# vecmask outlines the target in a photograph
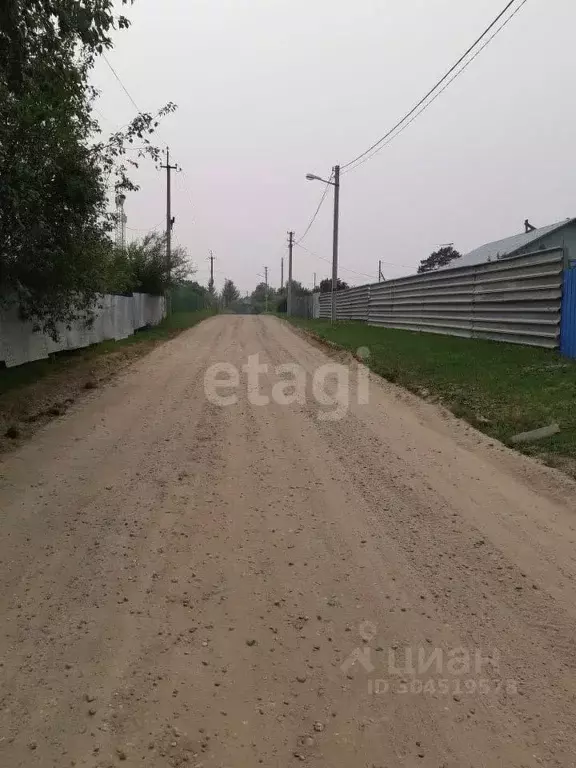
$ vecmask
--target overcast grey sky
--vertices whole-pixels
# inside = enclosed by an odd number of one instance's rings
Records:
[[[217,286],[230,276],[243,292],[252,290],[267,264],[272,285],[278,285],[287,229],[303,232],[320,198],[322,185],[305,181],[306,172],[329,175],[333,164],[348,162],[374,142],[414,105],[506,4],[500,0],[205,0],[138,0],[128,12],[133,27],[118,34],[116,48],[107,55],[141,109],[151,111],[172,100],[179,110],[163,122],[159,135],[185,172],[174,179],[175,239],[188,249],[199,268],[197,280],[207,283],[209,248],[216,252]],[[440,244],[453,241],[464,253],[487,241],[520,232],[527,217],[538,227],[576,214],[576,175],[574,152],[576,105],[574,94],[576,7],[574,0],[530,0],[512,22],[434,105],[378,156],[342,179],[341,277],[354,285],[370,281],[350,270],[376,277],[380,258],[387,278],[413,272],[419,262]],[[165,178],[150,165],[137,171],[142,190],[127,199],[128,227],[144,230],[163,223],[165,207]],[[98,102],[106,131],[125,124],[135,111],[108,68],[100,62],[93,79],[103,93]],[[331,260],[331,196],[304,244],[318,256]],[[298,248],[294,253],[294,277],[311,286],[315,271],[320,279],[329,275],[330,264]]]

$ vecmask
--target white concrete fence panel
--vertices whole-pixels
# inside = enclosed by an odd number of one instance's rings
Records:
[[[14,306],[0,310],[0,361],[8,367],[12,367],[36,360],[43,359],[56,352],[83,348],[107,340],[121,340],[133,335],[138,329],[159,324],[166,315],[166,306],[164,297],[144,294],[133,294],[132,296],[102,295],[95,311],[93,323],[87,326],[83,321],[74,322],[69,329],[63,324],[59,326],[59,339],[55,342],[45,334],[32,332],[32,323],[21,321],[18,316],[18,308]]]

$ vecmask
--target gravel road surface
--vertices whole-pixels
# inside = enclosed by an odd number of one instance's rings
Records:
[[[274,317],[217,316],[160,347],[3,459],[0,465],[0,767],[37,766],[196,766],[200,768],[281,768],[303,764],[323,768],[493,768],[576,765],[576,483],[497,444],[440,410],[385,382],[371,380],[357,363],[321,379],[334,359]],[[305,398],[287,405],[289,371],[276,366],[297,363]],[[256,392],[252,374],[241,370],[253,354],[268,367]],[[233,370],[221,371],[211,386],[209,366],[225,362],[241,371],[237,386],[222,387],[222,377],[235,384]],[[351,379],[337,407],[330,403],[337,375]],[[215,399],[226,396],[238,402],[223,407]],[[269,405],[254,402],[273,393]]]

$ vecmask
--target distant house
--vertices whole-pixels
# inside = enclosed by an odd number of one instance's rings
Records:
[[[576,219],[567,219],[561,222],[540,228],[532,228],[528,222],[524,223],[526,231],[520,234],[486,244],[464,255],[456,261],[451,263],[448,268],[471,266],[518,256],[529,253],[556,248],[565,248],[566,264],[576,266]]]

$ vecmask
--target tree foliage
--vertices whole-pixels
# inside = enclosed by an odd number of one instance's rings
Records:
[[[300,281],[294,280],[292,282],[292,296],[304,296],[311,295],[312,291],[304,286]]]
[[[266,286],[266,282],[260,282],[253,291],[250,298],[250,303],[253,313],[258,314],[265,312],[267,307],[275,310],[277,298],[281,293],[270,286]]]
[[[326,278],[320,282],[320,293],[332,293],[332,278]],[[338,278],[337,285],[337,291],[349,289],[349,285],[345,282]]]
[[[229,307],[236,301],[240,298],[240,293],[238,289],[232,280],[226,279],[223,287],[222,294],[222,301],[225,308]]]
[[[187,312],[210,308],[214,303],[213,293],[206,287],[202,286],[198,282],[186,279],[181,284],[174,287],[172,291],[171,308],[173,312]]]
[[[22,317],[32,319],[37,327],[55,335],[57,322],[69,322],[93,308],[98,293],[105,289],[113,218],[108,212],[108,183],[112,179],[116,190],[136,190],[128,174],[143,156],[160,157],[150,138],[160,118],[176,108],[170,103],[156,114],[138,114],[126,128],[101,141],[101,130],[92,110],[98,94],[88,81],[97,56],[112,46],[112,30],[129,26],[127,18],[115,14],[113,0],[3,0],[0,4],[0,300],[18,303]],[[138,141],[136,155],[127,151]]]
[[[160,295],[182,284],[194,272],[187,251],[182,247],[171,248],[170,264],[167,260],[166,249],[166,235],[154,232],[148,234],[140,241],[136,241],[128,245],[125,251],[113,250],[108,273],[109,277],[108,290],[121,293],[130,292],[148,293],[154,295]]]
[[[255,306],[259,306],[264,307],[266,300],[267,295],[269,300],[271,296],[274,292],[265,282],[260,282],[253,291],[251,295],[251,303]]]
[[[422,260],[418,269],[419,274],[430,272],[440,268],[449,264],[455,260],[461,258],[461,254],[456,249],[451,246],[445,246],[434,252],[428,257]]]

